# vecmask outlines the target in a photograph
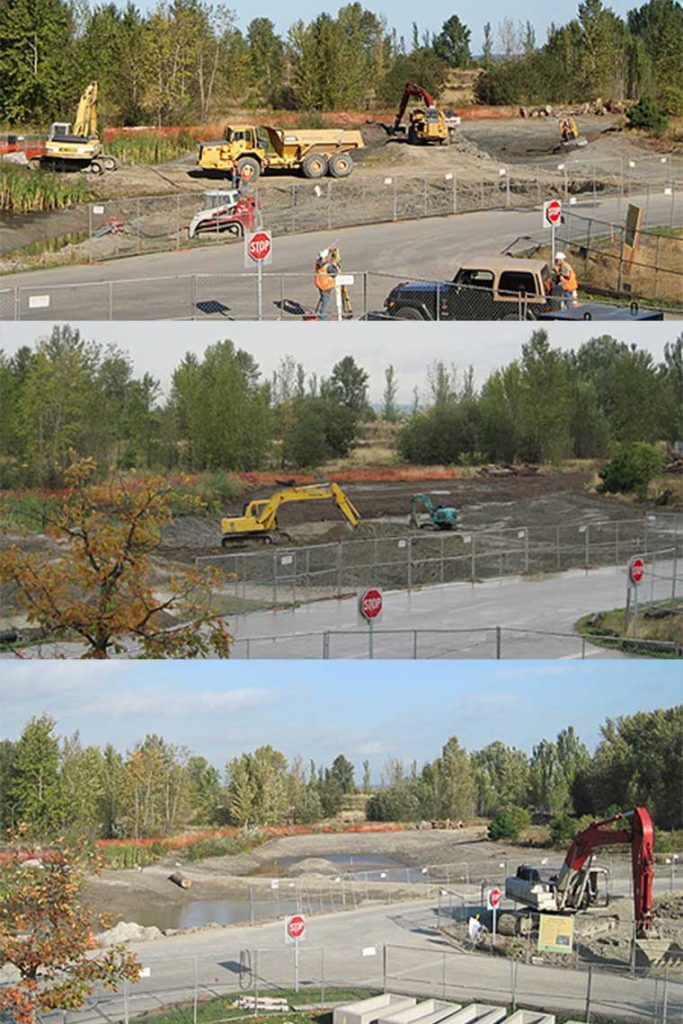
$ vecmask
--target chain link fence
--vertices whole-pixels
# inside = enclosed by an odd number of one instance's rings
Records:
[[[141,977],[137,983],[124,982],[116,993],[95,992],[83,1010],[38,1014],[39,1024],[84,1024],[91,1021],[129,1022],[143,1015],[149,1018],[162,1013],[165,1021],[187,1024],[220,1024],[235,1017],[234,1008],[239,995],[251,997],[243,1003],[243,1018],[256,1017],[268,1012],[263,1001],[269,997],[282,998],[289,1007],[330,1006],[384,992],[452,1001],[459,1005],[499,1006],[510,1012],[525,1009],[573,1015],[576,1020],[676,1024],[683,1014],[683,983],[668,973],[654,975],[642,969],[579,963],[560,969],[543,961],[536,963],[460,951],[439,940],[437,947],[405,943],[376,943],[351,938],[343,949],[315,943],[314,939],[286,947],[284,941],[277,947],[237,946],[222,934],[214,939],[215,952],[193,956],[165,957],[146,951],[141,955]],[[419,918],[412,914],[404,919],[406,929],[427,928],[438,942],[428,913]]]
[[[624,566],[631,556],[649,551],[646,582],[641,587],[641,602],[676,596],[680,560],[683,555],[683,514],[662,513],[631,519],[480,530],[384,536],[299,547],[266,547],[260,551],[218,553],[195,558],[196,567],[214,566],[224,577],[223,592],[245,602],[254,601],[263,609],[309,601],[350,596],[369,585],[396,590],[513,576],[610,566]]]

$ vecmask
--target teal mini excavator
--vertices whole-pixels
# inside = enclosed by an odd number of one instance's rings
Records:
[[[458,513],[455,508],[441,505],[435,505],[429,494],[414,494],[411,499],[410,525],[417,528],[429,527],[439,530],[452,530],[458,518]]]

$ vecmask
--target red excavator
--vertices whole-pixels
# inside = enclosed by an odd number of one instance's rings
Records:
[[[422,86],[408,81],[405,85],[400,105],[390,133],[396,135],[405,130],[402,122],[409,100],[413,97],[420,99],[425,106],[412,109],[409,116],[408,131],[408,140],[410,144],[421,143],[425,144],[435,142],[446,146],[450,142],[451,134],[461,119],[454,115],[447,115],[441,110],[437,109],[435,100]]]
[[[559,871],[522,865],[518,868],[515,876],[506,879],[506,896],[535,910],[547,913],[575,913],[601,903],[599,877],[606,874],[605,869],[594,866],[593,861],[598,849],[612,845],[630,845],[636,930],[639,937],[646,937],[652,925],[652,889],[654,854],[652,821],[646,807],[637,807],[633,811],[617,814],[610,818],[593,822],[584,830],[576,834]],[[622,828],[611,828],[616,822],[624,823]],[[602,902],[606,906],[606,895]]]

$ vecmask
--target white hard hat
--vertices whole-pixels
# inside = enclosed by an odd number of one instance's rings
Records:
[[[563,261],[566,259],[566,255],[564,252],[558,251],[555,255],[555,261]]]
[[[319,251],[319,258],[323,259],[327,257],[330,251],[326,248]]]

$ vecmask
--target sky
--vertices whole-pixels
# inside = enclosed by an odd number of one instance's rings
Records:
[[[291,758],[298,754],[325,764],[342,752],[355,764],[359,779],[363,760],[370,759],[373,781],[378,782],[387,758],[399,756],[407,764],[432,760],[452,734],[469,750],[479,749],[497,738],[528,752],[542,737],[553,738],[570,723],[592,750],[599,739],[599,727],[605,718],[675,705],[683,700],[683,683],[678,662],[603,660],[596,662],[529,661],[377,662],[145,662],[31,661],[4,663],[0,685],[0,738],[16,739],[30,716],[47,713],[56,719],[60,736],[80,731],[83,744],[112,742],[123,753],[149,732],[159,733],[169,742],[184,744],[222,769],[229,758],[268,742]]]
[[[373,404],[381,404],[385,369],[391,363],[395,368],[399,386],[398,403],[411,404],[415,386],[425,398],[427,394],[426,380],[428,364],[440,359],[464,372],[472,364],[476,383],[481,385],[492,370],[515,359],[533,330],[528,324],[513,322],[469,322],[430,324],[427,329],[402,320],[394,324],[363,322],[302,324],[297,322],[236,322],[226,325],[198,322],[165,321],[73,322],[85,337],[103,344],[114,343],[131,355],[136,375],[149,372],[160,381],[166,393],[174,369],[188,350],[200,354],[209,344],[228,338],[254,356],[268,379],[286,354],[303,363],[307,373],[328,376],[335,363],[350,353],[369,374],[369,398]],[[552,345],[566,349],[577,348],[585,341],[604,333],[651,351],[656,361],[661,360],[665,342],[673,342],[682,331],[679,322],[607,324],[576,322],[545,324]],[[51,324],[9,321],[0,323],[0,348],[10,355],[23,345],[34,346],[37,340],[50,334]],[[425,345],[426,333],[429,337],[428,349]]]
[[[575,16],[578,1],[568,6],[556,0],[528,5],[523,9],[510,9],[504,0],[490,0],[486,5],[470,0],[456,4],[448,0],[434,0],[427,9],[420,9],[408,0],[363,0],[363,6],[386,19],[389,28],[395,27],[399,36],[403,35],[408,43],[412,40],[412,21],[417,21],[420,31],[438,32],[444,21],[455,13],[471,30],[471,49],[474,54],[481,53],[484,23],[489,20],[494,28],[506,17],[532,21],[539,43],[544,43],[550,23],[563,24]],[[244,30],[253,17],[269,17],[282,35],[296,19],[310,21],[324,10],[333,15],[346,3],[323,3],[319,0],[300,0],[292,11],[276,0],[261,0],[257,8],[234,0],[227,0],[227,6],[236,13],[239,27]],[[628,10],[641,5],[634,0],[613,0],[608,4],[614,12],[623,16]],[[155,8],[157,0],[135,0],[142,11]],[[128,0],[115,0],[118,7],[125,7]]]

